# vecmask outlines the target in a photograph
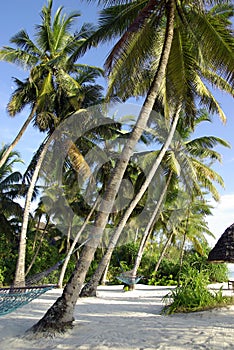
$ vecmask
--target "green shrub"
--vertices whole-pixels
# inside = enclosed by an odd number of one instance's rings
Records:
[[[176,285],[177,283],[177,281],[175,280],[173,275],[172,274],[168,276],[156,277],[157,276],[153,277],[152,276],[149,280],[148,278],[148,284],[151,285],[171,286]]]
[[[186,252],[184,258],[184,265],[183,263],[185,270],[187,267],[185,266],[191,266],[199,271],[205,271],[208,275],[209,281],[210,283],[215,282],[223,282],[228,280],[228,269],[226,264],[216,264],[208,263],[207,258],[207,252],[205,255],[201,255],[193,250],[189,250],[191,251]]]
[[[208,290],[207,286],[209,282],[209,273],[202,271],[199,272],[196,268],[189,267],[191,268],[187,268],[186,273],[181,275],[181,286],[178,286],[164,297],[163,300],[166,305],[163,310],[164,313],[170,314],[178,312],[187,312],[203,310],[232,303],[234,299],[226,297],[222,295],[222,288],[218,292],[212,293]]]

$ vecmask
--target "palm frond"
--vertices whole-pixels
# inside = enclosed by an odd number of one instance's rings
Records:
[[[211,67],[223,77],[233,86],[234,81],[234,40],[232,31],[224,26],[224,25],[217,17],[212,15],[213,14],[196,12],[196,16],[195,14],[189,18],[190,25],[193,29],[194,33],[197,33],[197,40],[200,44],[200,48],[204,55],[209,61]]]
[[[0,51],[0,60],[2,60],[10,63],[14,63],[20,66],[24,69],[31,68],[37,64],[38,62],[38,58],[33,55],[29,54],[23,50],[11,48],[12,47],[3,46],[3,47]]]
[[[231,146],[228,142],[221,138],[213,136],[203,136],[186,142],[186,147],[193,155],[193,151],[197,156],[203,157],[201,156],[206,157],[206,151],[210,151],[210,148],[213,148],[218,145],[222,145],[222,146],[230,148]],[[220,159],[220,154],[218,157],[218,154],[216,159]]]

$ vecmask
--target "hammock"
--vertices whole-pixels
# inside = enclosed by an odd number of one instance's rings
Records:
[[[31,286],[37,283],[45,277],[46,277],[52,272],[58,269],[63,263],[65,259],[59,260],[56,264],[51,267],[50,267],[46,270],[39,273],[35,274],[31,276],[26,279],[25,284],[27,286]]]
[[[0,316],[10,313],[19,308],[27,304],[38,297],[42,294],[55,287],[57,286],[53,285],[47,285],[45,286],[41,285],[43,286],[22,287],[0,288]]]
[[[27,304],[38,297],[42,294],[55,287],[58,285],[43,285],[35,286],[34,284],[38,282],[55,270],[57,270],[61,264],[63,264],[65,258],[64,258],[51,267],[44,271],[40,273],[35,274],[26,279],[25,283],[26,287],[19,287],[15,286],[8,288],[0,288],[0,316],[10,313],[19,308]],[[88,239],[72,252],[72,254],[83,246],[89,239]]]
[[[124,283],[125,284],[129,286],[137,284],[143,277],[141,276],[136,276],[132,275],[132,271],[125,271],[127,272],[122,272],[118,277],[117,275],[117,279]]]
[[[37,285],[33,285],[49,275],[53,271],[57,269],[63,263],[64,259],[58,262],[54,265],[46,270],[42,272],[29,277],[25,282],[26,287],[21,287],[13,286],[9,288],[0,288],[0,316],[10,313],[23,306],[27,304],[41,295],[55,287],[58,285],[41,285],[35,286]]]
[[[116,256],[117,259],[120,267],[122,271],[122,273],[118,276],[116,276],[117,279],[122,282],[126,285],[128,286],[132,286],[138,283],[143,277],[144,276],[139,276],[133,275],[133,270],[125,271],[124,271],[119,258],[117,252],[115,252]]]
[[[38,297],[42,294],[55,287],[58,285],[41,285],[35,286],[37,285],[33,285],[49,275],[53,271],[57,269],[63,263],[64,259],[58,262],[54,265],[46,270],[42,272],[29,277],[25,282],[26,287],[21,287],[13,286],[9,288],[0,288],[0,316],[10,313],[19,308],[27,304]]]

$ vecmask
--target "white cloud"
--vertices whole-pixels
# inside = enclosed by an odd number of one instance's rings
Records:
[[[207,238],[210,246],[213,248],[217,241],[224,232],[230,225],[234,223],[234,194],[229,194],[221,196],[220,202],[215,204],[211,203],[214,205],[214,209],[212,210],[213,214],[213,216],[211,216],[207,217],[208,226],[211,232],[215,235],[216,239],[208,238]],[[234,264],[228,264],[228,268],[231,274],[234,272]]]
[[[209,244],[213,247],[219,238],[223,233],[227,227],[234,223],[234,194],[228,194],[221,196],[220,202],[215,204],[211,204],[215,207],[212,211],[213,215],[207,217],[208,226],[211,232],[215,235],[216,239],[208,238]]]

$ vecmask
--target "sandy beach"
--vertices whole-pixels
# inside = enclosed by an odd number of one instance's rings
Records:
[[[234,349],[234,306],[208,311],[186,314],[178,314],[170,316],[161,315],[163,304],[161,298],[169,292],[169,287],[139,285],[134,292],[124,292],[121,286],[99,286],[97,298],[85,298],[78,301],[75,312],[76,321],[72,330],[64,335],[54,338],[39,339],[28,341],[23,336],[25,331],[39,320],[54,301],[61,293],[60,289],[52,290],[25,306],[10,314],[0,317],[0,335],[1,339],[0,350],[20,350],[59,349],[63,350],[74,349],[86,350],[90,349],[99,350],[116,349],[133,350],[149,350],[158,349],[163,350],[202,349],[211,350]],[[221,284],[210,286],[217,289]],[[224,291],[231,296],[231,291]],[[223,287],[227,289],[227,283]]]

